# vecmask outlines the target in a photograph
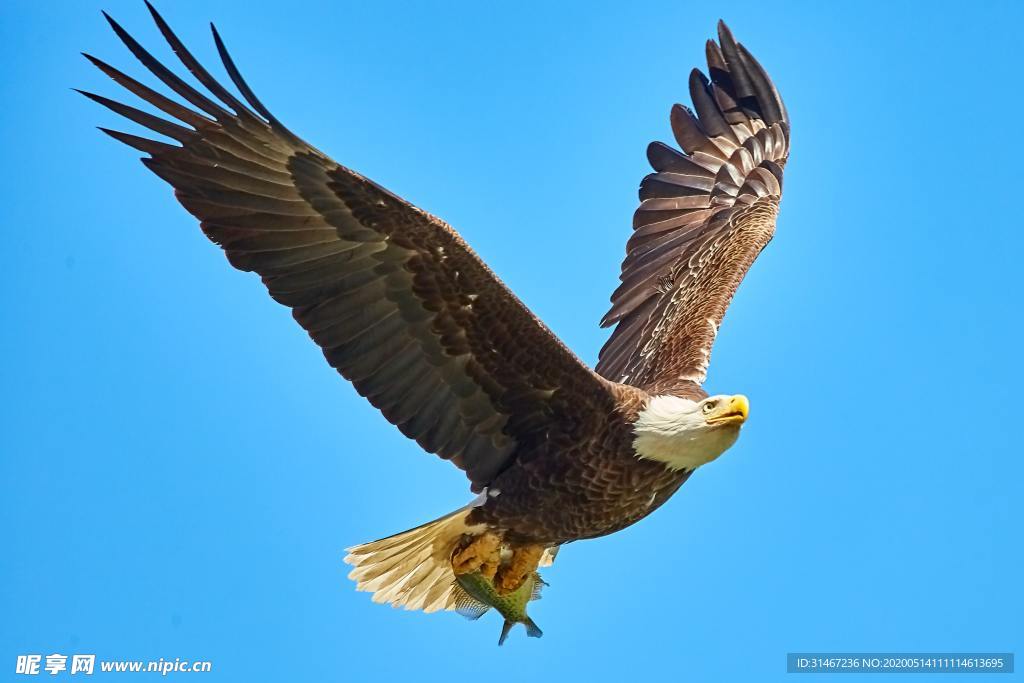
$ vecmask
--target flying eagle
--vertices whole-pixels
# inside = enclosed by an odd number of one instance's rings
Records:
[[[708,76],[694,68],[688,79],[693,110],[676,103],[669,118],[678,149],[655,141],[646,151],[654,172],[643,178],[618,286],[601,326],[615,326],[594,370],[586,366],[498,278],[451,227],[327,156],[287,129],[252,93],[213,27],[215,45],[241,100],[205,70],[147,1],[156,26],[205,93],[181,80],[107,15],[115,34],[148,70],[192,107],[181,105],[95,57],[85,56],[115,82],[168,116],[161,118],[98,94],[82,94],[177,144],[106,129],[104,133],[146,154],[143,164],[174,187],[175,195],[236,269],[257,272],[273,299],[288,307],[334,368],[406,436],[464,471],[477,498],[467,506],[415,529],[349,549],[350,577],[377,602],[430,612],[459,606],[458,574],[482,571],[503,591],[514,590],[566,542],[611,534],[644,518],[674,494],[696,468],[718,457],[735,442],[750,408],[744,395],[709,395],[701,388],[718,328],[738,284],[774,233],[789,142],[789,120],[783,102],[765,71],[722,22],[706,48]]]

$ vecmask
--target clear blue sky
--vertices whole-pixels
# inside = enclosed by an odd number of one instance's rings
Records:
[[[0,290],[0,532],[0,680],[13,673],[17,653],[86,652],[105,658],[213,660],[212,680],[624,680],[782,680],[788,650],[1022,651],[1020,386],[1022,225],[1020,219],[1021,5],[1014,3],[653,3],[525,5],[318,2],[157,4],[185,42],[220,75],[206,22],[216,21],[248,81],[281,120],[320,148],[453,224],[507,282],[582,358],[591,363],[607,334],[596,327],[615,283],[650,139],[670,139],[668,108],[687,96],[686,78],[721,15],[775,77],[793,120],[793,147],[777,236],[749,274],[725,319],[711,365],[708,390],[749,394],[753,413],[736,447],[694,476],[673,500],[649,519],[613,537],[567,546],[546,577],[552,586],[531,611],[546,636],[529,642],[519,630],[498,650],[499,619],[399,612],[373,604],[345,578],[343,547],[414,526],[468,500],[464,475],[408,442],[326,366],[319,351],[251,275],[235,272],[138,156],[94,130],[117,117],[70,91],[72,86],[114,95],[119,89],[77,55],[82,49],[144,77],[98,13],[105,8],[160,56],[171,60],[140,0],[50,3],[6,2],[0,28],[0,133],[5,285]]]

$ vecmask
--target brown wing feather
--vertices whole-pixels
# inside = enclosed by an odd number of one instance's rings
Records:
[[[561,429],[576,429],[588,411],[587,400],[607,402],[606,383],[584,366],[510,292],[449,226],[333,161],[292,134],[266,110],[239,75],[215,30],[213,36],[229,74],[252,110],[217,83],[180,42],[160,16],[150,7],[158,26],[182,62],[219,102],[196,91],[162,65],[108,16],[117,35],[154,75],[203,114],[173,102],[96,58],[88,58],[116,82],[189,128],[90,93],[85,95],[149,129],[180,142],[180,147],[110,130],[111,136],[150,155],[143,163],[175,188],[177,199],[198,219],[205,234],[224,249],[232,266],[259,274],[273,299],[291,308],[295,318],[323,350],[328,362],[410,439],[464,469],[478,490],[509,464],[517,446]]]
[[[661,143],[652,143],[647,154],[655,172],[644,179],[640,188],[641,203],[636,212],[618,287],[602,326],[617,325],[601,352],[597,371],[610,380],[628,383],[656,393],[704,380],[712,344],[732,296],[754,259],[772,237],[789,143],[788,115],[779,95],[764,70],[742,45],[736,43],[725,24],[719,23],[720,45],[708,40],[707,51],[710,81],[695,68],[688,83],[696,114],[680,104],[672,107],[671,128],[682,152]]]

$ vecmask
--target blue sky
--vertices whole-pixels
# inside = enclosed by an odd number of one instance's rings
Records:
[[[542,4],[289,2],[249,10],[243,2],[159,3],[168,21],[207,66],[217,66],[206,22],[216,21],[248,81],[280,119],[318,147],[456,226],[502,278],[588,363],[607,335],[596,326],[615,283],[650,139],[669,140],[668,108],[687,97],[686,78],[721,15],[772,74],[793,120],[793,147],[777,236],[749,274],[726,317],[713,355],[708,389],[749,395],[753,413],[736,447],[693,477],[656,515],[615,536],[565,547],[532,614],[547,635],[529,642],[519,630],[498,650],[499,619],[407,613],[372,604],[346,580],[342,548],[413,526],[467,501],[464,475],[408,442],[326,366],[318,350],[250,275],[235,272],[137,156],[94,130],[117,118],[69,90],[72,86],[119,96],[117,87],[77,55],[84,49],[138,76],[144,75],[98,14],[104,8],[170,64],[141,0],[6,4],[0,26],[0,114],[6,286],[0,288],[0,531],[0,678],[12,676],[18,653],[93,653],[107,659],[209,659],[215,668],[204,680],[455,680],[486,673],[488,680],[780,680],[788,651],[1018,651],[1022,650],[1020,385],[1022,224],[1019,218],[1020,5],[1015,3],[702,3]]]

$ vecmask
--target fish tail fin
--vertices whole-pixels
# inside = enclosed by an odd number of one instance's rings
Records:
[[[349,548],[345,562],[354,566],[348,577],[355,581],[357,591],[372,592],[372,601],[412,610],[421,609],[425,612],[456,608],[453,593],[455,578],[451,567],[450,558],[456,544],[464,534],[478,531],[467,524],[467,518],[473,507],[469,505],[426,524],[389,537]]]
[[[517,623],[522,623],[526,629],[528,637],[538,638],[544,635],[542,631],[530,617],[526,616],[523,621]],[[509,634],[516,622],[505,619],[498,643],[499,646],[503,645]]]
[[[515,622],[506,619],[504,622],[498,643],[499,646],[502,646],[507,638]]]

